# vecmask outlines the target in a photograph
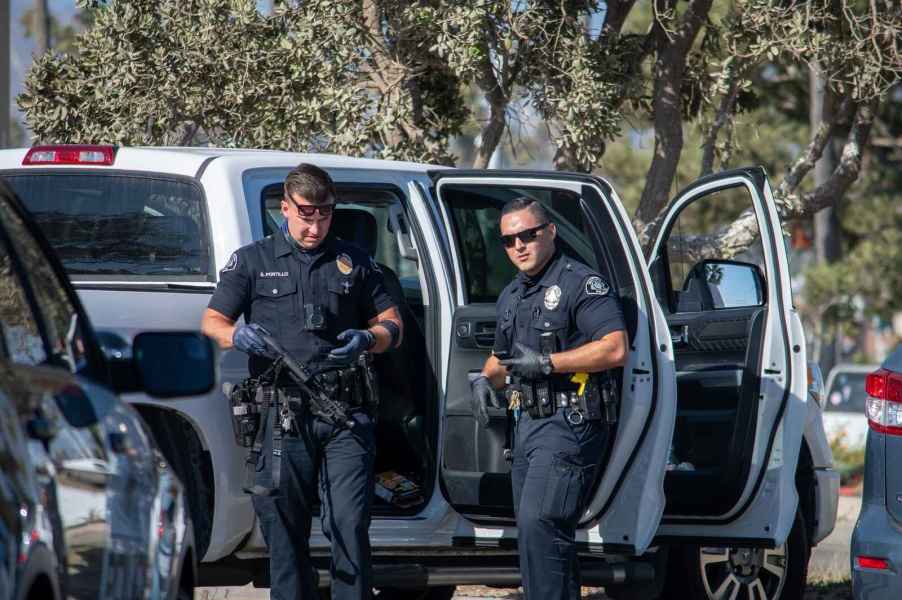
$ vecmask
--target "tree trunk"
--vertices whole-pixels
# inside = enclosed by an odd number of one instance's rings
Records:
[[[35,0],[34,4],[33,21],[33,29],[36,43],[35,50],[35,55],[39,56],[47,52],[51,47],[51,31],[50,14],[48,4],[48,0]]]
[[[480,133],[479,143],[476,149],[476,154],[474,159],[473,168],[478,169],[487,169],[493,155],[501,140],[506,124],[505,113],[506,103],[502,98],[499,102],[489,98],[491,104],[489,121]]]
[[[0,0],[0,148],[8,147],[10,143],[10,82],[11,78],[10,61],[10,0]]]
[[[817,264],[832,264],[841,259],[840,227],[838,213],[839,198],[835,198],[832,205],[824,208],[814,215],[814,244]],[[834,118],[832,101],[826,88],[826,82],[816,64],[810,69],[810,119],[812,132],[816,130],[822,122],[831,122]],[[821,352],[819,357],[813,357],[820,365],[823,372],[827,373],[840,360],[839,351],[839,327],[824,327],[822,331],[825,338],[820,345]],[[832,139],[827,141],[823,151],[814,168],[814,182],[816,187],[822,185],[828,181],[836,166],[836,157],[835,146]]]
[[[651,34],[655,38],[656,56],[654,67],[653,101],[655,140],[655,150],[634,220],[641,242],[644,246],[656,235],[657,217],[667,204],[683,147],[682,112],[682,100],[681,89],[689,51],[711,8],[712,0],[693,0],[680,19],[675,30],[671,29],[674,23],[664,23],[657,16]],[[677,4],[676,0],[655,0],[654,7],[663,14],[674,12]]]

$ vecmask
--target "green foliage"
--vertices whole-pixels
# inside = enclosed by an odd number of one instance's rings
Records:
[[[428,161],[447,162],[447,138],[458,129],[464,113],[454,101],[455,79],[440,68],[424,77],[429,92],[417,98],[426,117],[418,123],[424,134],[393,139],[399,121],[412,118],[413,104],[403,85],[396,94],[373,94],[366,35],[359,19],[349,19],[347,5],[318,1],[281,9],[273,16],[260,15],[253,0],[113,0],[96,8],[94,26],[76,38],[77,55],[48,54],[35,61],[18,102],[38,138],[46,142],[93,142],[166,145],[189,143],[198,132],[216,145],[306,150]],[[422,52],[415,44],[404,52]]]
[[[865,455],[865,447],[861,446],[851,449],[845,441],[845,432],[841,433],[830,442],[830,447],[834,462],[834,467],[840,475],[841,483],[844,486],[856,483],[860,479],[864,471]]]

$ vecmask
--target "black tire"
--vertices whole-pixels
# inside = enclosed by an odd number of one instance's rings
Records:
[[[718,548],[687,545],[674,550],[668,577],[664,598],[683,598],[693,600],[713,600],[717,591],[727,592],[721,597],[763,600],[794,600],[804,597],[810,551],[804,519],[801,512],[797,511],[792,530],[785,544],[775,549],[743,548]]]
[[[654,569],[655,575],[654,580],[646,582],[620,586],[616,585],[604,586],[605,594],[613,600],[656,600],[661,597],[666,580],[665,573],[668,566],[671,549],[662,545],[656,554],[644,560],[650,563]]]
[[[441,587],[433,587],[422,589],[380,588],[377,596],[377,600],[451,600],[456,590],[455,586],[443,586]]]

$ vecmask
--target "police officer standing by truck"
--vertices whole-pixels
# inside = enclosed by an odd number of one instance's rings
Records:
[[[472,382],[473,414],[485,425],[488,421],[487,406],[504,407],[495,391],[505,388],[505,402],[516,420],[512,438],[512,483],[522,581],[527,600],[576,599],[580,594],[580,581],[574,539],[576,527],[592,488],[606,444],[606,408],[602,392],[604,371],[624,365],[628,344],[620,304],[605,280],[585,265],[561,253],[555,245],[556,229],[541,204],[526,197],[509,201],[501,210],[500,235],[508,256],[520,272],[502,292],[497,302],[497,324],[494,348],[479,377]]]
[[[308,552],[312,513],[319,488],[322,528],[332,545],[331,580],[333,599],[362,600],[371,596],[369,529],[373,490],[374,422],[365,398],[361,398],[362,383],[354,380],[361,353],[381,353],[400,344],[403,324],[394,302],[383,287],[381,272],[371,258],[358,247],[329,234],[335,202],[334,184],[326,172],[312,164],[299,164],[286,178],[281,208],[284,219],[281,231],[236,250],[220,273],[220,281],[202,320],[202,331],[225,348],[233,347],[249,354],[249,370],[252,378],[266,375],[276,357],[265,339],[270,335],[293,358],[314,374],[312,381],[344,406],[349,422],[333,422],[315,410],[313,403],[281,373],[274,383],[275,395],[286,403],[280,418],[268,420],[272,429],[257,460],[256,489],[268,490],[252,497],[269,549],[272,599],[283,600],[317,597],[316,577]],[[245,323],[235,324],[243,314]]]

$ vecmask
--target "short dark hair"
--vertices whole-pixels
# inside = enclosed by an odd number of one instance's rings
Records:
[[[501,217],[511,213],[527,209],[542,223],[549,222],[549,218],[547,213],[543,206],[535,199],[524,197],[517,197],[506,202],[503,206],[501,212]]]
[[[289,172],[284,183],[284,192],[287,197],[299,196],[313,204],[335,203],[335,190],[333,181],[326,171],[314,165],[307,163],[301,163]]]

